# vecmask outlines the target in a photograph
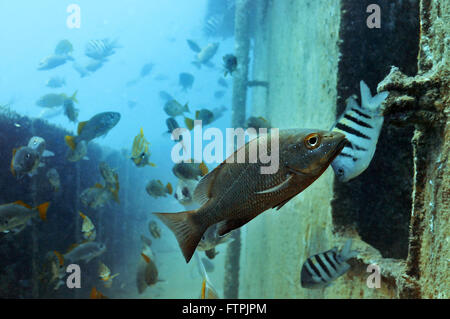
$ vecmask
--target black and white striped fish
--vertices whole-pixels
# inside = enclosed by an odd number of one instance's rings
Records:
[[[360,175],[369,165],[375,152],[377,143],[382,126],[384,118],[380,107],[390,92],[382,92],[372,97],[370,90],[363,80],[360,83],[361,99],[361,106],[359,106],[353,97],[348,98],[346,109],[331,129],[345,134],[348,141],[349,141],[342,151],[331,164],[338,179],[342,182],[346,182]]]
[[[339,253],[337,247],[327,251],[309,257],[302,266],[301,275],[301,284],[303,288],[310,288],[310,289],[327,287],[334,280],[346,273],[350,269],[350,265],[346,261],[356,256],[359,252],[350,250],[352,241],[348,239],[344,247]]]
[[[90,40],[86,46],[85,55],[93,59],[103,61],[109,56],[115,53],[115,48],[118,48],[122,47],[117,44],[117,40],[111,40],[107,38],[99,40]]]

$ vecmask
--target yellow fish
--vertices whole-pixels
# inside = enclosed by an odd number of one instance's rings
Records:
[[[112,279],[118,276],[120,274],[118,273],[111,276],[111,272],[110,270],[104,263],[100,262],[99,263],[99,271],[98,271],[100,279],[103,281],[104,281],[104,285],[106,288],[110,288],[112,284]]]
[[[95,288],[97,287],[93,287],[90,294],[90,299],[110,299],[104,295]]]
[[[146,140],[144,136],[143,129],[141,128],[139,133],[134,139],[132,147],[132,151],[131,158],[137,167],[143,167],[147,165],[154,167],[156,166],[155,164],[150,162],[149,160],[150,156],[149,145],[150,143]]]
[[[79,212],[79,213],[83,220],[82,229],[81,231],[83,232],[83,237],[88,240],[95,240],[96,234],[96,232],[95,227],[90,218],[85,215],[81,212]]]

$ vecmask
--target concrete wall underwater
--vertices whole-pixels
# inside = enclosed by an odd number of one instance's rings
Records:
[[[372,92],[386,89],[392,92],[386,103],[385,121],[374,158],[369,169],[353,181],[344,184],[335,181],[331,167],[307,189],[278,211],[270,210],[260,215],[242,230],[239,298],[448,298],[449,287],[448,264],[450,249],[448,158],[449,144],[449,44],[448,40],[450,7],[446,1],[406,1],[395,3],[388,1],[281,1],[259,0],[253,15],[253,73],[248,80],[269,81],[269,87],[251,87],[251,116],[263,116],[270,120],[273,127],[285,128],[302,127],[329,129],[343,110],[346,98],[353,94],[359,95],[359,80],[365,80]],[[303,289],[300,284],[300,269],[308,256],[343,244],[347,238],[353,238],[353,248],[361,253],[350,261],[352,269],[326,289],[313,290]],[[381,29],[368,29],[366,6],[375,2],[381,6]],[[375,263],[381,271],[381,288],[369,288],[367,266]],[[390,72],[392,64],[398,67]]]

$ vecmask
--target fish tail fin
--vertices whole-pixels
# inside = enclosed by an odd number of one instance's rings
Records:
[[[42,204],[38,206],[37,205],[37,210],[39,214],[39,216],[42,220],[46,221],[47,215],[47,211],[50,203],[48,202],[46,202]]]
[[[57,258],[60,266],[62,267],[64,264],[64,256],[60,253],[57,251],[53,251]]]
[[[194,127],[194,120],[190,118],[186,117],[185,116],[184,121],[185,123],[187,128],[191,131]]]
[[[184,106],[185,112],[191,113],[190,112],[188,105],[188,101]]]
[[[351,247],[352,243],[352,239],[348,239],[345,244],[340,254],[341,255],[343,260],[345,261],[354,257],[357,256],[359,252],[354,250],[352,252]]]
[[[382,103],[383,103],[389,94],[389,92],[385,91],[378,94],[372,97],[370,90],[367,85],[364,81],[360,81],[361,104],[362,107],[369,110],[374,111],[380,111]]]
[[[73,150],[75,150],[76,147],[75,136],[71,136],[67,135],[65,137],[65,141],[68,146]]]
[[[175,235],[187,263],[188,263],[192,257],[198,244],[200,241],[203,234],[207,228],[205,225],[200,225],[195,223],[192,217],[196,212],[196,210],[193,210],[176,213],[154,213]]]
[[[76,90],[70,98],[70,100],[71,100],[76,103],[78,103],[78,101],[76,97],[78,90]]]

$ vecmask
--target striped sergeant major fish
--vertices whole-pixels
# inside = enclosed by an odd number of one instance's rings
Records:
[[[360,81],[360,88],[362,104],[360,107],[353,97],[347,98],[347,105],[345,110],[341,116],[332,127],[331,130],[344,133],[349,142],[344,148],[331,165],[338,179],[342,182],[346,182],[360,175],[369,165],[374,155],[377,143],[384,119],[381,107],[389,92],[382,92],[372,97],[370,90],[364,81]]]
[[[358,251],[350,251],[352,240],[348,239],[344,247],[339,253],[337,247],[332,248],[332,249],[312,256],[307,259],[303,265],[301,271],[301,283],[302,287],[311,289],[318,288],[324,288],[330,285],[332,281],[333,281],[344,274],[350,269],[350,265],[346,261],[354,257],[358,254]]]

